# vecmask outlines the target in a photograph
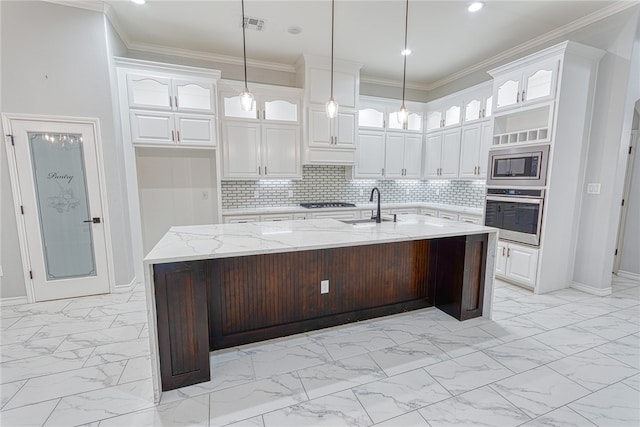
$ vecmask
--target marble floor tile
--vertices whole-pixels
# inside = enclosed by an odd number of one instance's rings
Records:
[[[566,406],[562,407],[541,416],[529,422],[522,425],[522,427],[591,427],[595,425],[585,418]]]
[[[617,383],[589,395],[570,404],[569,407],[598,426],[603,427],[637,427],[640,423],[640,392],[622,383]]]
[[[491,385],[492,388],[531,417],[539,416],[589,394],[589,390],[579,385],[544,365],[497,382]]]
[[[324,364],[332,360],[324,346],[312,343],[305,345],[286,348],[274,351],[257,353],[251,356],[255,373],[256,379],[267,378],[276,375],[287,373],[313,366]]]
[[[446,327],[438,322],[431,321],[420,317],[406,316],[402,318],[395,318],[388,321],[383,320],[372,324],[369,328],[371,330],[384,331],[396,344],[402,344],[422,339],[428,335],[437,335],[450,332]]]
[[[612,312],[611,315],[630,322],[636,324],[640,324],[640,305]]]
[[[94,351],[86,362],[84,366],[94,366],[103,364],[113,362],[146,356],[150,353],[150,349],[148,339],[143,338],[129,341],[119,342],[104,345],[96,347]]]
[[[10,328],[13,325],[21,319],[21,317],[16,317],[12,318],[0,318],[0,331],[3,331]]]
[[[20,389],[26,382],[28,380],[21,380],[23,381],[18,381],[11,383],[7,383],[3,384],[0,388],[0,409],[2,409],[5,405]]]
[[[255,417],[229,424],[228,424],[224,427],[264,427],[264,423],[262,415],[257,417]]]
[[[351,390],[341,392],[298,404],[263,415],[263,418],[265,427],[277,427],[322,426],[351,426],[355,427],[364,426],[369,426],[373,423]]]
[[[64,341],[56,351],[68,351],[88,347],[96,347],[117,342],[134,340],[138,338],[143,327],[142,324],[128,326],[104,329],[96,331],[72,334],[64,337]]]
[[[83,297],[72,299],[65,308],[65,310],[72,310],[82,308],[90,308],[125,303],[130,300],[133,294],[126,292],[122,293],[116,293],[104,295]]]
[[[117,304],[100,306],[92,308],[87,317],[91,318],[108,316],[131,313],[138,312],[142,312],[146,313],[146,301],[134,301],[132,302],[128,302]]]
[[[408,413],[407,413],[374,425],[377,427],[430,427],[426,420],[422,417],[418,411],[413,411]]]
[[[575,325],[571,325],[537,335],[533,338],[567,355],[571,355],[606,343],[608,340],[598,335],[592,333]]]
[[[640,332],[640,324],[615,316],[612,314],[594,318],[581,322],[576,325],[608,340],[615,340],[635,333]]]
[[[620,309],[624,309],[638,306],[639,302],[638,300],[631,298],[626,297],[628,296],[621,294],[617,293],[604,297],[602,297],[602,301],[608,304],[619,308]]]
[[[548,364],[547,366],[588,389],[592,391],[598,390],[619,381],[637,374],[638,370],[594,350],[588,350]]]
[[[532,311],[532,309],[523,304],[520,303],[516,300],[507,300],[499,303],[495,305],[492,309],[492,320],[498,321],[522,315],[523,313],[527,313]]]
[[[111,327],[117,327],[129,325],[146,324],[148,319],[147,318],[147,312],[133,312],[129,313],[116,315]]]
[[[0,381],[3,383],[8,382],[12,382],[65,371],[81,368],[93,350],[91,348],[67,352],[57,353],[49,355],[11,361],[0,364]]]
[[[68,299],[58,300],[27,304],[0,307],[0,318],[6,318],[38,315],[41,314],[54,314],[62,311],[71,304],[72,301]]]
[[[94,331],[109,328],[112,324],[116,316],[110,316],[108,317],[97,318],[93,319],[85,318],[78,322],[70,322],[50,324],[43,326],[36,334],[33,338],[47,338],[73,334]]]
[[[563,309],[581,316],[588,319],[612,313],[620,309],[605,302],[599,298],[595,298],[588,300],[575,302],[562,306]]]
[[[10,329],[18,329],[30,327],[64,323],[74,323],[81,322],[88,314],[92,310],[89,308],[84,309],[80,309],[58,312],[60,313],[51,313],[28,315],[23,317],[18,321],[12,325]]]
[[[640,336],[634,334],[602,345],[594,348],[598,352],[622,362],[636,369],[640,369]]]
[[[568,301],[552,294],[532,294],[532,295],[516,299],[518,303],[523,305],[527,308],[526,312],[530,312],[548,309],[568,304]]]
[[[10,409],[35,403],[59,398],[70,395],[104,388],[112,386],[116,384],[125,367],[125,362],[118,362],[107,364],[97,367],[83,368],[29,379],[26,383],[14,396],[6,405],[4,409]]]
[[[139,335],[139,338],[149,338],[149,332],[148,325],[145,324],[141,331]]]
[[[9,329],[0,331],[0,342],[2,346],[11,344],[24,343],[35,335],[43,327],[39,326],[26,328],[18,329]]]
[[[200,396],[150,408],[103,420],[99,423],[101,427],[123,427],[127,426],[144,427],[209,427],[209,395]]]
[[[478,317],[470,319],[464,321],[460,321],[454,317],[450,316],[443,312],[440,312],[445,315],[437,319],[437,324],[446,328],[450,332],[454,332],[479,326],[492,322],[489,318],[482,317]],[[428,336],[438,335],[433,333],[429,332],[424,336],[430,337]]]
[[[303,334],[305,333],[268,340],[239,346],[232,349],[226,349],[217,351],[213,354],[220,354],[234,349],[236,353],[236,357],[242,357],[246,355],[251,355],[281,350],[288,348],[313,344],[318,344],[317,340],[311,338],[309,334]],[[341,330],[345,329],[342,325]]]
[[[493,322],[480,326],[480,329],[498,338],[502,342],[508,342],[539,334],[548,331],[545,327],[517,317],[511,318],[499,321]]]
[[[309,398],[314,399],[326,395],[334,393],[385,378],[387,377],[378,364],[368,355],[360,355],[304,369],[297,372]]]
[[[521,316],[518,318],[538,324],[548,329],[554,329],[584,321],[587,318],[576,313],[566,310],[563,306],[549,309],[538,311]]]
[[[256,381],[251,383],[233,387],[210,393],[210,427],[220,426],[250,418],[299,403],[308,400],[300,379],[295,374],[284,374],[266,379]]]
[[[431,405],[419,410],[420,414],[426,419],[431,427],[460,426],[460,427],[481,426],[493,427],[497,426],[504,427],[517,426],[529,420],[528,416],[493,390],[487,387],[483,387]]]
[[[126,360],[126,366],[118,382],[120,384],[137,381],[138,381],[152,377],[150,355]]]
[[[425,367],[424,369],[453,395],[457,395],[502,379],[513,375],[512,371],[506,368],[501,364],[481,351]]]
[[[58,403],[59,399],[48,401],[26,406],[10,410],[4,410],[0,412],[0,425],[9,427],[27,427],[42,426],[48,418]]]
[[[640,374],[638,374],[633,376],[622,381],[622,383],[623,383],[636,390],[640,392]]]
[[[457,357],[475,352],[479,350],[497,345],[503,343],[499,339],[482,329],[482,327],[474,327],[447,334],[437,336],[428,338],[431,342],[446,352],[449,357]]]
[[[328,338],[322,341],[322,343],[330,355],[334,360],[338,360],[346,358],[397,345],[391,338],[381,331],[364,331],[362,332],[342,335]]]
[[[566,288],[561,290],[555,291],[548,294],[549,295],[563,299],[569,302],[583,301],[589,299],[594,298],[594,296],[585,292],[575,289],[570,288]]]
[[[44,425],[48,427],[67,425],[74,425],[90,423],[95,421],[144,409],[153,407],[153,396],[151,380],[144,380],[137,382],[129,383],[73,395],[62,398],[51,414]]]
[[[0,363],[4,363],[4,362],[49,354],[54,353],[59,347],[64,340],[65,336],[43,339],[28,340],[22,343],[9,344],[5,345],[0,345]]]
[[[426,339],[422,339],[401,345],[378,350],[370,353],[371,358],[381,367],[388,376],[392,376],[443,361],[450,358],[444,351]]]
[[[526,338],[514,341],[483,350],[482,351],[514,372],[520,373],[528,370],[565,357],[564,354],[532,338]]]
[[[378,423],[450,397],[450,393],[439,384],[423,368],[354,388],[353,390],[358,399],[364,407],[374,423]]]
[[[510,286],[499,287],[494,290],[494,295],[500,298],[517,299],[525,296],[529,296],[533,294],[533,292],[529,290],[513,285],[508,285]]]
[[[628,287],[630,288],[621,291],[614,294],[616,296],[633,299],[638,300],[640,300],[640,287]]]

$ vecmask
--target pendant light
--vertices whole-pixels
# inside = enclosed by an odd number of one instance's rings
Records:
[[[240,101],[242,110],[247,111],[251,111],[253,107],[254,99],[253,94],[249,91],[247,83],[247,67],[246,50],[245,31],[246,25],[244,9],[244,0],[241,0],[242,8],[242,20],[243,42],[244,81],[244,88],[240,95]]]
[[[407,57],[409,53],[407,46],[408,19],[408,5],[409,1],[407,0],[406,1],[405,26],[404,51],[403,49],[404,62],[403,75],[402,98],[402,103],[400,109],[397,114],[398,121],[404,125],[406,125],[408,121],[408,111],[405,105],[405,99],[406,77],[406,67]]]
[[[330,87],[331,92],[330,97],[326,104],[326,113],[329,118],[335,118],[337,115],[338,105],[334,98],[333,94],[334,78],[334,6],[335,0],[332,0],[331,3],[332,8],[331,27],[331,64]]]

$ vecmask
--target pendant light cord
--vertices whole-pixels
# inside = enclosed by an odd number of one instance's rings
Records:
[[[404,50],[404,54],[405,52],[404,59],[403,77],[402,100],[402,105],[404,105],[405,97],[406,70],[407,54],[407,44],[408,22],[408,8],[409,0],[406,0],[406,5],[405,28]]]
[[[245,22],[244,1],[244,0],[241,1],[242,7],[242,17],[243,39],[243,46],[244,68],[244,72],[245,90],[248,86],[247,85],[247,68],[246,51],[245,30],[246,23]]]
[[[331,33],[331,95],[330,93],[331,99],[333,99],[333,91],[334,81],[333,83],[334,75],[334,21],[334,8],[335,0],[332,0],[332,17],[331,24],[332,22]]]

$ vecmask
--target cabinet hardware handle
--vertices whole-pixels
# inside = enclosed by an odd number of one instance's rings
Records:
[[[261,175],[261,166],[258,166],[258,174]]]
[[[384,173],[385,169],[383,167],[382,169],[382,175],[384,175]]]
[[[515,102],[519,103],[520,101],[520,92],[518,92],[517,95],[517,101]]]
[[[510,249],[511,248],[507,249],[507,257],[510,257]]]
[[[526,93],[524,89],[522,92],[522,96],[521,98],[523,103],[525,100],[525,93]]]
[[[481,110],[482,114],[482,118],[485,118],[486,116],[486,109],[483,109]]]
[[[175,141],[175,135],[173,129],[171,132],[171,140],[174,141]]]
[[[178,100],[177,96],[173,97],[175,98],[175,106],[177,110],[179,107]]]
[[[383,126],[381,127],[386,128],[386,120],[383,120]]]
[[[474,169],[474,175],[477,175],[477,166],[475,166]]]
[[[263,120],[266,120],[266,110],[264,110],[262,111],[263,115]]]
[[[479,110],[478,118],[481,119],[482,117],[482,109]]]
[[[180,135],[179,131],[176,131],[177,138],[177,142],[180,142]]]
[[[481,173],[481,168],[482,167],[478,166],[478,175],[482,174]]]
[[[265,166],[264,169],[264,175],[266,176],[268,174],[267,171],[267,166]]]
[[[170,109],[173,109],[173,103],[171,95],[170,97],[169,95]]]
[[[505,255],[506,249],[507,248],[503,247],[502,254],[503,258]]]

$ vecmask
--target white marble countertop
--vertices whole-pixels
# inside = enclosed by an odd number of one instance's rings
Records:
[[[276,253],[405,241],[497,232],[495,228],[419,215],[406,214],[398,218],[398,222],[369,223],[354,225],[331,219],[318,219],[291,221],[240,223],[236,224],[218,224],[194,226],[176,226],[171,228],[149,253],[145,258],[145,264],[151,264]]]
[[[221,211],[223,216],[234,215],[246,215],[288,213],[297,213],[356,210],[373,209],[377,207],[375,203],[366,203],[362,204],[358,204],[354,207],[340,208],[304,208],[298,205],[290,206],[249,208],[227,209]],[[381,209],[423,208],[427,208],[462,213],[477,215],[482,216],[484,209],[464,206],[422,202],[415,202],[413,203],[381,203]]]

